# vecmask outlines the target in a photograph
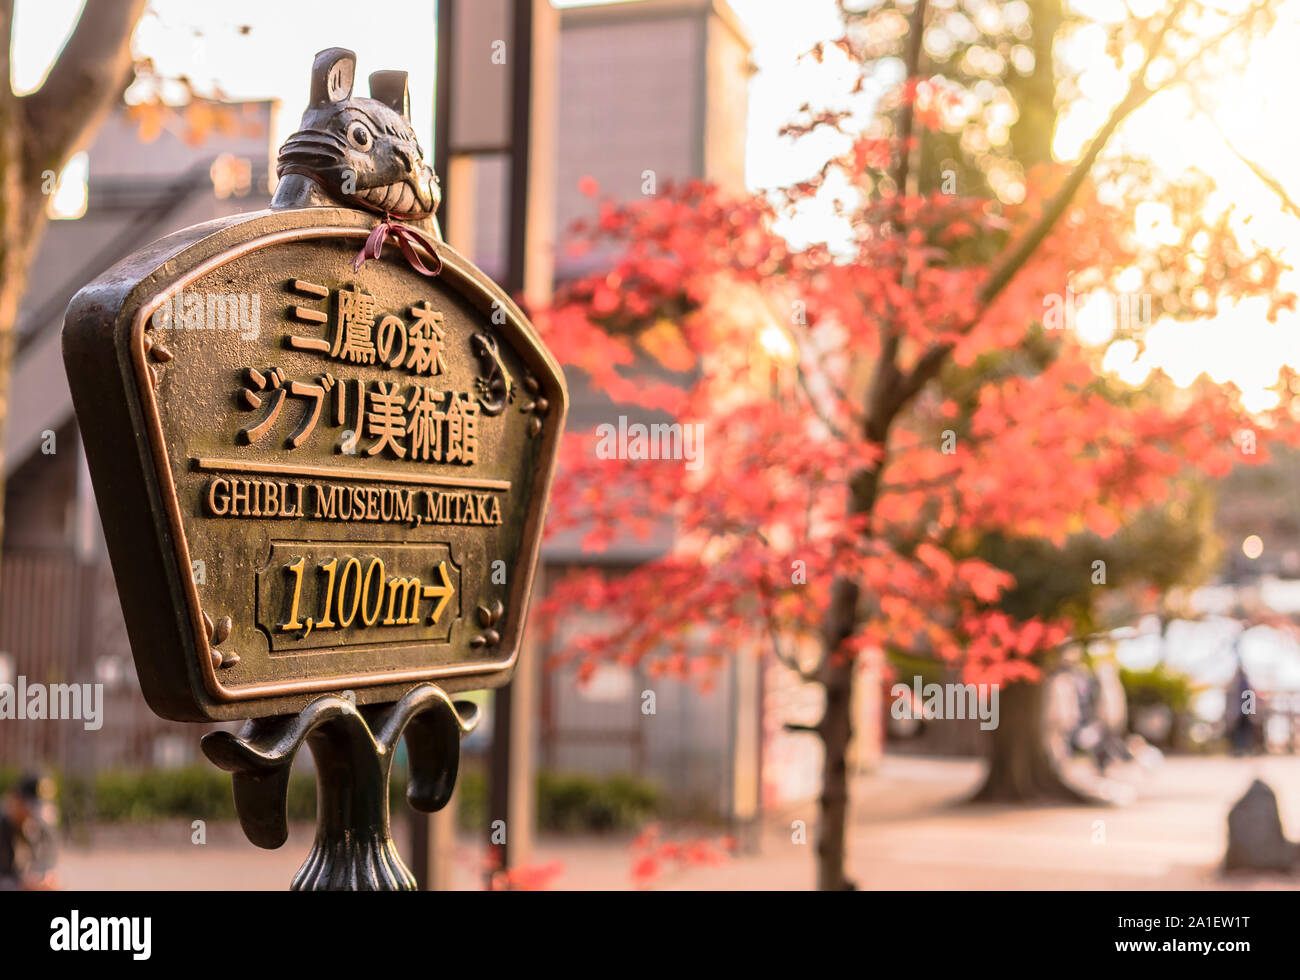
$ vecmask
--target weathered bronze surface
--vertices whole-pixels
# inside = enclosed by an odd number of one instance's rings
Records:
[[[394,701],[428,680],[451,692],[505,684],[515,663],[568,396],[558,367],[516,305],[470,262],[440,241],[430,215],[437,193],[404,119],[404,80],[389,72],[371,77],[372,100],[352,98],[350,54],[333,48],[317,57],[304,127],[282,150],[282,180],[271,210],[192,226],[134,254],[79,292],[69,307],[64,330],[65,361],[142,687],[153,711],[178,720],[229,719],[296,713],[321,694],[351,691],[359,706]],[[380,258],[353,265],[377,217],[348,207],[318,206],[332,196],[370,208],[400,202],[436,254],[407,241],[439,275],[421,275],[390,242]],[[350,140],[348,154],[330,164],[338,139]],[[347,191],[340,168],[357,170],[354,192]],[[376,161],[360,159],[364,142]]]

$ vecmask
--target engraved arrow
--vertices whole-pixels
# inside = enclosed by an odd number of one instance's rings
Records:
[[[438,602],[431,614],[430,623],[436,624],[455,591],[454,587],[449,578],[444,562],[440,562],[436,569],[442,579],[442,585],[423,586],[421,594],[423,598],[437,598]]]

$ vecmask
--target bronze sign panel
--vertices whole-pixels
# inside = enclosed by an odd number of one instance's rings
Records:
[[[424,275],[393,246],[353,269],[376,219],[348,208],[310,207],[258,213],[201,225],[157,242],[86,286],[69,307],[64,334],[65,359],[144,694],[156,713],[183,720],[253,717],[297,711],[319,693],[352,691],[358,704],[393,701],[417,682],[433,681],[449,692],[500,685],[509,679],[518,649],[566,402],[562,374],[517,306],[475,267],[440,241],[418,258],[442,271]]]
[[[443,243],[434,217],[441,191],[411,128],[405,72],[386,70],[369,75],[369,98],[354,94],[355,54],[332,47],[316,55],[302,125],[280,150],[272,209],[197,225],[148,245],[82,289],[68,307],[63,336],[66,368],[143,693],[154,712],[177,721],[251,719],[239,734],[210,731],[201,744],[210,761],[232,773],[236,809],[247,837],[260,847],[277,848],[287,839],[285,795],[294,755],[306,743],[315,757],[319,789],[316,843],[291,885],[297,889],[411,889],[417,884],[391,841],[387,786],[398,739],[408,750],[408,802],[430,813],[448,804],[458,771],[461,737],[478,723],[478,707],[449,693],[506,684],[516,664],[567,401],[563,375],[521,312],[480,270]]]

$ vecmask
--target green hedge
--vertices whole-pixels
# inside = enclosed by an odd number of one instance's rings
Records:
[[[1131,711],[1134,707],[1164,705],[1176,713],[1186,711],[1190,706],[1194,691],[1190,679],[1184,675],[1171,670],[1162,663],[1158,663],[1154,667],[1142,670],[1120,669],[1120,678]]]
[[[107,823],[136,822],[174,818],[214,820],[235,820],[230,776],[212,767],[193,766],[171,770],[127,771],[113,770],[102,772],[88,779],[75,774],[56,775],[60,808],[65,823],[72,824],[94,821]],[[293,774],[288,790],[288,810],[290,819],[313,819],[315,810],[315,788],[312,774]],[[0,770],[0,792],[16,780],[19,774],[12,770]]]
[[[663,814],[665,803],[662,793],[654,784],[630,776],[618,775],[603,777],[542,771],[538,777],[536,802],[540,830],[563,832],[632,830]],[[458,786],[459,813],[457,822],[465,829],[483,828],[487,822],[487,782],[482,770],[470,770],[461,774]]]
[[[143,771],[105,771],[88,780],[71,774],[58,778],[60,805],[65,823],[106,822],[140,822],[165,819],[235,820],[230,775],[209,766],[194,766],[171,770]],[[542,771],[538,776],[537,801],[539,829],[562,832],[631,830],[660,815],[665,807],[661,792],[653,784],[628,776],[598,777]],[[487,823],[487,787],[483,771],[472,768],[462,772],[458,784],[458,823],[465,829],[482,829]],[[288,792],[288,813],[291,820],[314,820],[316,802],[314,773],[306,772],[291,775]],[[400,812],[406,783],[405,772],[394,772],[390,793],[394,812]],[[0,769],[0,792],[20,777],[16,770]]]

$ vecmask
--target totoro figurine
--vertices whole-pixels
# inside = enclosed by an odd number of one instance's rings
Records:
[[[276,169],[279,180],[271,208],[330,206],[342,203],[421,226],[441,237],[433,215],[442,197],[437,177],[424,161],[423,152],[411,126],[406,71],[377,71],[369,76],[370,98],[353,97],[356,54],[343,48],[329,48],[315,55],[312,71],[310,99],[298,129],[280,148]]]

